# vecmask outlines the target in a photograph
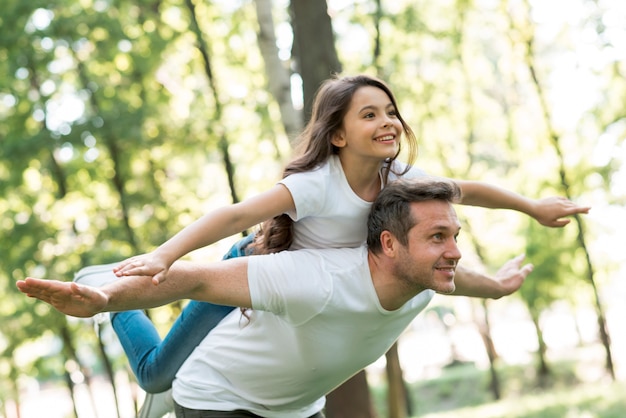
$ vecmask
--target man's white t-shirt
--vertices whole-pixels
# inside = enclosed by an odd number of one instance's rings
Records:
[[[359,198],[350,187],[337,156],[333,156],[315,171],[293,174],[280,181],[290,190],[297,211],[288,214],[294,221],[294,241],[290,249],[337,249],[324,251],[291,251],[266,257],[251,257],[249,268],[250,291],[254,307],[249,324],[237,309],[219,323],[200,344],[181,367],[173,384],[173,397],[181,405],[191,409],[227,410],[244,409],[264,417],[283,418],[309,417],[324,407],[324,395],[385,353],[415,316],[424,308],[432,296],[432,292],[423,292],[398,311],[388,312],[381,307],[373,288],[363,245],[367,234],[367,219],[372,203]],[[388,181],[396,179],[406,166],[394,161]],[[426,175],[421,170],[412,167],[402,178],[412,178]]]
[[[394,311],[385,310],[380,304],[373,285],[367,261],[367,248],[287,251],[267,256],[250,256],[248,271],[250,290],[254,310],[249,312],[250,320],[244,318],[236,309],[211,331],[181,367],[173,384],[173,395],[176,402],[187,408],[205,410],[230,410],[243,409],[264,417],[281,418],[309,417],[323,408],[325,395],[353,375],[383,355],[411,322],[428,304],[435,292],[429,290],[421,292],[399,309]]]

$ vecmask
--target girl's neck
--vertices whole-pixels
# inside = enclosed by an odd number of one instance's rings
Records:
[[[383,162],[372,159],[364,161],[363,159],[351,159],[340,153],[339,158],[347,181],[354,193],[362,199],[370,202],[374,201],[381,189],[380,169]]]

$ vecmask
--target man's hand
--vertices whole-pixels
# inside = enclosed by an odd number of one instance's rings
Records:
[[[526,277],[532,272],[533,268],[532,264],[521,265],[525,257],[524,253],[518,256],[506,262],[496,273],[494,278],[500,285],[502,293],[494,299],[511,294],[519,289],[522,285]]]
[[[102,311],[106,306],[108,302],[108,298],[104,292],[97,288],[78,284],[73,282],[64,282],[53,280],[46,280],[31,278],[24,279],[15,283],[20,291],[30,297],[38,299],[51,305],[56,309],[64,314],[79,317],[90,317]]]
[[[167,274],[171,265],[153,252],[132,257],[123,261],[117,266],[113,270],[116,276],[120,277],[125,276],[152,276],[152,282],[154,285],[158,285],[166,280]]]
[[[587,214],[591,208],[580,206],[566,198],[562,197],[547,197],[549,198],[539,199],[534,202],[531,216],[537,220],[542,225],[550,227],[562,227],[571,222],[571,219],[567,218],[566,217],[578,214]]]

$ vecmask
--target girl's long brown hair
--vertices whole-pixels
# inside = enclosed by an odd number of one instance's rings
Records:
[[[395,109],[397,117],[402,124],[408,148],[407,162],[409,166],[413,163],[417,155],[417,140],[410,126],[405,122],[400,113],[394,96],[389,88],[382,80],[366,75],[359,75],[339,78],[335,77],[327,80],[321,85],[316,94],[312,109],[312,115],[303,132],[299,135],[295,152],[296,157],[285,167],[283,178],[295,173],[305,172],[313,170],[325,163],[333,154],[337,154],[339,149],[332,144],[333,135],[342,127],[344,117],[350,105],[353,96],[359,88],[369,86],[379,88],[387,94]],[[266,221],[262,225],[255,238],[254,247],[254,254],[263,254],[281,251],[289,248],[293,240],[293,222],[289,216],[283,214]],[[398,151],[394,157],[387,160],[383,168],[383,181],[386,182],[391,166],[391,162],[396,159],[402,148],[401,142]]]

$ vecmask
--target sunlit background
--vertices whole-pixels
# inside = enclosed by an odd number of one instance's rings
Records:
[[[0,337],[1,417],[72,417],[72,401],[81,417],[112,417],[117,413],[113,388],[102,373],[90,320],[67,319],[75,335],[78,356],[95,373],[90,389],[79,365],[64,354],[67,347],[57,331],[63,318],[15,293],[13,282],[28,275],[66,279],[83,265],[117,260],[155,247],[204,212],[232,201],[215,138],[225,132],[235,166],[240,199],[263,190],[277,180],[291,149],[281,124],[277,106],[267,91],[256,41],[254,1],[207,1],[199,16],[210,45],[223,110],[220,121],[211,120],[213,105],[183,6],[174,0],[161,3],[158,15],[105,0],[58,1],[52,4],[11,0],[1,12],[0,80],[0,166],[3,257],[2,281],[6,288]],[[556,282],[554,288],[536,287],[555,299],[541,309],[539,320],[550,362],[572,359],[577,364],[575,374],[584,384],[603,385],[610,381],[604,368],[605,352],[598,338],[597,311],[583,260],[589,256],[609,332],[617,381],[625,380],[626,254],[626,165],[626,2],[581,0],[440,2],[382,1],[380,65],[374,69],[373,1],[327,1],[344,73],[377,73],[387,80],[397,95],[403,115],[419,136],[420,154],[417,165],[434,174],[487,181],[535,198],[568,193],[577,203],[593,207],[581,220],[587,251],[580,248],[576,221],[561,230],[547,230],[520,213],[460,207],[459,214],[467,224],[460,240],[466,263],[493,273],[506,259],[531,250],[528,261],[538,265],[537,280]],[[406,382],[419,382],[441,376],[451,361],[466,362],[486,371],[490,365],[477,324],[486,308],[479,301],[438,296],[430,310],[419,317],[398,343]],[[515,296],[487,303],[491,336],[502,365],[536,365],[539,339],[526,302]],[[114,359],[120,416],[132,418],[144,395],[129,375],[122,351],[109,328],[103,329],[107,354]],[[115,176],[107,135],[117,129],[127,136],[120,139],[125,171],[131,216],[128,224],[137,231],[135,244],[129,243],[119,213],[120,199],[110,185]],[[273,2],[278,54],[285,63],[290,62],[293,37],[285,0]],[[218,259],[238,237],[233,237],[191,254],[194,259]],[[385,385],[384,357],[367,369],[371,385]],[[291,96],[295,109],[302,109],[302,80],[296,72],[291,77]],[[154,319],[165,333],[172,318],[171,309],[156,310]],[[121,29],[106,22],[118,19],[120,10],[130,10],[128,19],[138,24]],[[65,370],[76,388],[73,401],[62,378]],[[91,81],[80,80],[79,61],[94,76]],[[567,172],[569,190],[563,189],[558,170]],[[549,138],[556,134],[562,155],[558,156]],[[59,178],[66,178],[69,189],[60,195]],[[101,108],[95,109],[92,97],[102,96]],[[524,46],[532,39],[531,64]],[[538,93],[530,64],[543,90]],[[144,77],[138,86],[124,80]],[[152,181],[162,189],[154,193]]]

